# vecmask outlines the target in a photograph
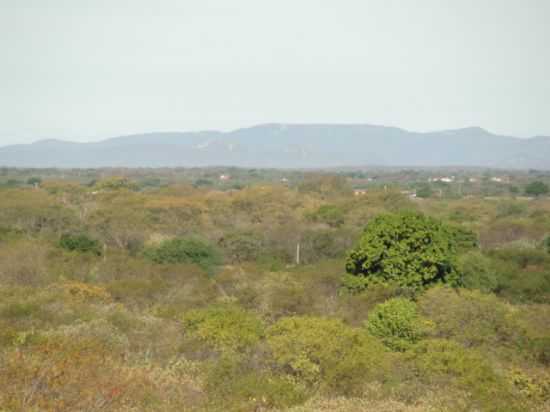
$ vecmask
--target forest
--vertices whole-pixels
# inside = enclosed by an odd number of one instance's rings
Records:
[[[550,199],[547,194],[550,175],[536,171],[446,170],[380,170],[288,171],[211,168],[204,169],[36,170],[0,169],[0,412],[77,411],[284,411],[299,412],[550,411]]]

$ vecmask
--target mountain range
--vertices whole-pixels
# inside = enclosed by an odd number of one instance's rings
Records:
[[[80,143],[57,140],[44,140],[34,143],[0,147],[0,166],[19,167],[95,168],[100,167],[177,167],[224,166],[279,168],[314,168],[360,166],[395,166],[428,167],[454,166],[525,169],[550,169],[550,137],[518,138],[493,134],[481,128],[475,127],[443,131],[422,133],[407,131],[399,128],[359,124],[340,125],[328,124],[266,124],[227,132],[214,131],[149,133],[112,138],[98,142]]]

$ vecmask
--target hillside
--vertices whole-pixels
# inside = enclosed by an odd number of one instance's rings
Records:
[[[181,133],[151,133],[113,138],[93,143],[78,143],[55,140],[44,140],[31,144],[0,147],[0,165],[15,167],[156,167],[227,165],[245,167],[306,168],[350,166],[478,166],[482,167],[550,169],[550,137],[537,137],[525,139],[496,135],[480,128],[471,128],[425,133],[410,132],[399,128],[368,125],[340,125],[318,124],[305,125],[267,124],[228,132],[209,131]]]

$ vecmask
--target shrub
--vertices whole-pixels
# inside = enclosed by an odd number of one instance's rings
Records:
[[[370,284],[394,282],[401,286],[408,287],[418,291],[438,283],[447,283],[456,284],[458,279],[455,268],[456,242],[455,236],[451,228],[430,217],[414,213],[404,213],[397,215],[380,215],[367,225],[357,247],[349,253],[346,264],[346,269],[348,273],[344,278],[344,286],[351,290],[361,291],[367,288]]]
[[[426,184],[424,184],[417,188],[416,192],[416,196],[420,198],[429,198],[433,195],[433,191],[430,185]]]
[[[273,374],[268,370],[262,369],[248,359],[244,359],[225,355],[209,369],[205,381],[205,387],[208,395],[210,410],[219,410],[240,412],[245,411],[264,410],[274,408],[284,408],[301,403],[306,399],[307,389],[290,376]]]
[[[448,288],[435,288],[426,292],[419,300],[419,308],[422,315],[435,322],[437,336],[444,338],[452,338],[468,347],[484,345],[488,350],[496,346],[514,345],[520,332],[512,310],[509,305],[493,295],[482,293],[476,290],[455,290]]]
[[[342,321],[334,319],[305,316],[282,318],[269,328],[266,333],[268,345],[272,352],[275,362],[282,368],[312,386],[316,387],[320,385],[330,392],[350,394],[356,392],[367,382],[383,374],[387,367],[389,359],[385,353],[385,348],[363,331],[346,326]]]
[[[182,263],[191,263],[196,264],[205,270],[210,272],[216,266],[221,264],[221,258],[217,250],[206,242],[196,239],[191,239],[178,238],[164,241],[157,247],[146,249],[145,256],[154,262],[159,264]]]
[[[344,224],[344,211],[340,207],[333,205],[321,205],[319,209],[310,215],[309,214],[309,218],[313,221],[323,223],[331,227],[339,227]]]
[[[61,238],[59,242],[59,246],[64,249],[70,251],[74,251],[82,253],[91,253],[100,257],[101,253],[101,247],[100,243],[96,240],[91,238],[85,234],[78,234],[74,235],[68,234],[64,234]]]
[[[473,232],[469,230],[459,226],[450,226],[450,230],[451,236],[456,247],[459,252],[463,252],[478,248],[479,246],[479,240],[477,235]]]
[[[190,310],[184,314],[183,319],[184,331],[190,338],[195,339],[213,349],[229,351],[243,351],[249,349],[259,341],[263,333],[263,322],[251,313],[235,305],[229,304],[220,304],[201,309]]]
[[[430,328],[430,323],[422,319],[417,312],[416,304],[409,300],[402,298],[394,298],[376,306],[369,315],[366,327],[370,334],[381,339],[384,344],[393,350],[399,351],[403,351],[408,349],[422,338]]]
[[[239,263],[247,261],[253,261],[259,256],[262,246],[262,242],[260,238],[252,233],[246,233],[234,232],[223,237],[219,240],[218,244],[230,261]]]
[[[466,349],[456,342],[443,339],[431,339],[422,342],[415,347],[413,358],[417,376],[422,380],[430,384],[443,385],[447,388],[454,386],[470,392],[470,405],[467,410],[478,410],[499,412],[504,411],[514,411],[521,412],[528,409],[522,399],[517,399],[511,387],[505,379],[497,374],[487,359],[474,350]]]
[[[545,237],[543,241],[543,246],[544,250],[548,253],[550,253],[550,235],[549,235]]]
[[[59,286],[65,293],[74,299],[80,301],[90,301],[109,302],[111,301],[111,297],[104,287],[98,286],[93,285],[80,282],[73,281],[60,284]]]
[[[486,292],[492,292],[496,290],[498,285],[498,279],[492,264],[491,260],[479,252],[473,251],[459,257],[457,263],[457,269],[460,274],[461,279],[460,284],[469,289],[477,289]]]

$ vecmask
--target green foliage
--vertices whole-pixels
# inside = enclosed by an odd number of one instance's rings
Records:
[[[452,338],[468,347],[477,346],[483,346],[490,348],[496,345],[507,346],[516,345],[521,335],[521,331],[515,318],[514,313],[510,306],[493,295],[482,293],[476,290],[455,290],[444,287],[431,289],[419,298],[419,306],[421,314],[436,324],[436,336],[447,338]]]
[[[42,184],[42,179],[39,177],[32,177],[27,180],[27,184],[31,186],[36,186],[34,187],[40,186],[41,182]]]
[[[345,214],[343,210],[339,207],[334,205],[321,205],[318,210],[308,216],[312,221],[323,223],[331,227],[339,227],[343,225],[345,220],[344,219]]]
[[[549,235],[545,237],[542,243],[543,247],[544,250],[548,253],[550,253],[550,235]]]
[[[446,387],[450,384],[469,391],[472,395],[473,407],[477,404],[483,411],[523,411],[525,407],[514,395],[511,388],[504,379],[495,372],[488,360],[478,353],[464,348],[455,342],[443,339],[425,340],[415,348],[414,360],[418,377],[432,384],[440,384]]]
[[[161,264],[192,263],[201,267],[207,271],[211,271],[214,267],[220,265],[222,261],[218,251],[211,245],[201,240],[185,238],[177,238],[161,242],[158,246],[149,248],[144,252],[144,256],[156,263]]]
[[[501,218],[503,217],[516,216],[520,216],[526,213],[528,208],[526,202],[514,201],[506,201],[500,202],[497,206],[497,217]]]
[[[409,300],[402,298],[394,298],[376,306],[369,314],[366,326],[370,334],[381,339],[383,343],[391,349],[397,351],[404,351],[410,348],[428,333],[431,327],[430,323],[420,317],[417,311],[416,304]]]
[[[423,186],[433,172],[420,170],[354,171],[331,177],[297,171],[218,169],[33,170],[0,168],[0,410],[11,411],[244,411],[295,411],[388,412],[545,411],[550,403],[550,243],[544,241],[550,232],[550,198],[541,197],[536,201],[512,200],[506,186],[483,181],[477,171],[455,171],[458,181],[475,176],[479,183],[462,185],[463,199],[453,197],[458,191],[455,183],[445,184],[440,196],[413,201],[399,191]],[[341,287],[345,253],[360,240],[363,225],[373,226],[381,218],[381,230],[367,229],[366,250],[379,252],[379,259],[366,266],[371,272],[346,275],[353,294]],[[236,191],[217,181],[222,172],[247,188]],[[81,233],[101,247],[102,259],[78,238]],[[506,172],[520,188],[531,178],[524,173]],[[45,179],[38,189],[25,184],[35,173]],[[367,193],[353,197],[346,184],[367,188]],[[210,258],[221,253],[229,264],[219,268]],[[56,243],[65,232],[72,235],[67,249]],[[190,186],[202,178],[213,182],[212,188]],[[412,218],[384,217],[386,213],[404,211]],[[187,241],[191,233],[201,237],[200,247]],[[295,265],[296,244],[301,246],[301,265]],[[428,287],[438,282],[464,287]],[[109,180],[115,173],[124,173],[124,179]],[[17,188],[5,187],[9,180],[19,182]],[[421,210],[428,219],[409,212]],[[539,170],[537,179],[547,179]],[[216,277],[208,274],[216,266]]]
[[[99,242],[85,234],[78,234],[74,235],[68,234],[64,234],[61,238],[59,242],[60,247],[69,251],[74,251],[82,253],[90,253],[98,256],[101,255],[101,246]]]
[[[457,269],[461,277],[461,285],[469,289],[477,289],[483,292],[494,292],[498,286],[498,279],[491,260],[478,251],[471,251],[459,257],[457,263]]]
[[[416,196],[420,198],[429,198],[433,196],[433,191],[430,185],[426,184],[425,184],[421,186],[416,190]]]
[[[358,391],[368,381],[384,373],[388,366],[389,359],[382,346],[360,329],[355,329],[345,325],[341,320],[306,316],[282,318],[267,330],[267,343],[277,364],[297,377],[311,385],[316,386],[320,385],[333,392],[350,394]]]
[[[234,232],[226,235],[219,240],[218,245],[229,259],[229,261],[239,263],[247,261],[252,261],[257,259],[261,252],[262,246],[262,241],[258,236],[253,233],[247,232]]]
[[[249,349],[257,343],[258,343],[263,334],[263,322],[253,314],[237,306],[228,304],[229,305],[215,305],[202,309],[191,310],[185,313],[183,317],[183,324],[185,333],[191,338],[196,340],[216,350],[237,351],[243,351]]]
[[[463,252],[479,248],[479,240],[477,235],[473,232],[469,230],[459,226],[450,226],[449,229],[454,243],[458,252]]]
[[[527,195],[534,196],[539,196],[548,194],[549,190],[550,190],[547,184],[541,181],[536,181],[529,183],[525,188],[525,192]]]
[[[95,188],[98,190],[113,191],[125,189],[128,190],[137,190],[137,185],[126,178],[122,177],[114,177],[105,179],[95,183]]]
[[[457,284],[458,279],[455,267],[456,247],[456,235],[449,227],[432,218],[420,214],[410,213],[403,213],[398,215],[382,215],[377,217],[367,225],[357,247],[350,252],[346,264],[346,269],[348,273],[344,278],[344,286],[353,291],[361,291],[366,289],[369,285],[377,283],[393,283],[416,290],[421,290],[439,283]]]
[[[275,374],[265,369],[259,369],[257,364],[245,359],[226,354],[210,368],[207,374],[205,385],[209,400],[209,410],[239,411],[252,410],[258,410],[270,408],[286,408],[303,402],[308,396],[306,388],[290,376]]]

